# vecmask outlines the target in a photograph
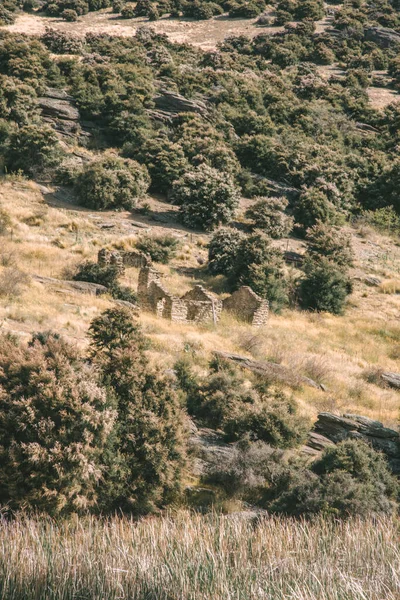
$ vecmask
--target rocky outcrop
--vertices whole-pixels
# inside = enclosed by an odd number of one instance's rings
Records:
[[[397,430],[386,427],[381,423],[363,416],[351,414],[346,414],[340,416],[329,413],[320,413],[314,427],[314,431],[310,435],[307,445],[315,449],[319,439],[322,450],[327,440],[335,444],[348,439],[358,439],[371,444],[374,449],[383,452],[386,456],[392,469],[396,474],[400,474],[400,436]]]
[[[206,104],[200,100],[196,100],[188,99],[176,92],[165,89],[160,89],[157,95],[153,98],[156,109],[158,110],[161,116],[166,114],[169,115],[177,115],[186,112],[197,113],[205,116],[208,112]]]
[[[382,380],[391,387],[395,389],[399,389],[400,391],[400,373],[388,372],[383,372],[381,375]]]
[[[62,138],[75,138],[79,136],[88,137],[89,133],[82,131],[79,112],[75,105],[75,100],[66,91],[53,88],[47,88],[44,95],[36,99],[44,121],[48,123]]]
[[[218,358],[231,361],[264,377],[275,381],[279,381],[293,387],[299,387],[303,384],[319,389],[323,388],[313,380],[298,374],[285,366],[274,363],[263,361],[255,361],[243,356],[219,351],[215,351],[214,355]]]
[[[55,291],[60,291],[65,293],[67,291],[85,294],[89,294],[97,296],[105,294],[108,292],[107,288],[103,285],[87,282],[68,280],[61,280],[49,277],[34,275],[33,279],[38,282],[51,287]]]
[[[390,48],[400,46],[400,33],[394,30],[389,28],[379,27],[369,27],[364,30],[364,36],[367,41],[371,41],[377,44],[382,48]]]

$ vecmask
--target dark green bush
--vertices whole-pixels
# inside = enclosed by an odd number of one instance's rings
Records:
[[[349,277],[344,269],[324,257],[315,260],[311,259],[307,261],[305,269],[305,278],[301,280],[300,289],[300,300],[303,308],[320,312],[329,312],[342,315],[347,297],[352,292],[352,286]]]
[[[62,155],[58,139],[53,129],[45,125],[27,124],[17,129],[11,134],[5,156],[5,163],[8,170],[14,172],[21,171],[31,176],[37,176],[48,170],[57,166],[60,162]]]
[[[166,234],[168,235],[152,236],[141,236],[135,246],[141,251],[150,256],[153,261],[164,264],[168,264],[171,259],[175,256],[179,245],[179,241],[176,237]]]
[[[135,161],[112,155],[105,155],[86,165],[78,176],[76,181],[75,188],[79,201],[85,206],[99,210],[112,209],[132,209],[135,205],[137,199],[143,197],[149,186],[149,176],[146,168]]]
[[[208,248],[208,258],[209,262],[208,267],[213,274],[222,274],[227,276],[234,271],[238,253],[244,236],[240,231],[232,228],[221,228],[214,233],[210,240]]]
[[[118,278],[120,273],[118,268],[114,265],[108,265],[104,266],[88,261],[79,265],[76,272],[73,276],[73,280],[88,282],[103,285],[108,289],[113,298],[129,302],[135,304],[137,300],[136,295],[131,288],[119,285]]]
[[[245,216],[253,222],[255,228],[262,230],[272,238],[281,238],[289,235],[293,227],[293,218],[285,213],[288,206],[288,200],[284,197],[259,198],[255,197],[255,203],[246,210]]]
[[[342,230],[319,221],[317,224],[307,230],[306,238],[308,243],[307,255],[313,260],[317,260],[320,257],[325,257],[340,267],[348,267],[352,266],[354,257],[351,241],[351,236]]]
[[[104,384],[112,391],[116,404],[118,426],[107,457],[108,469],[103,479],[102,504],[106,510],[128,510],[136,514],[141,514],[158,509],[173,499],[180,490],[185,475],[186,455],[186,436],[184,415],[180,407],[178,397],[171,384],[170,380],[150,367],[144,352],[146,341],[137,323],[132,320],[131,313],[126,309],[110,309],[94,320],[89,328],[92,339],[92,358],[102,374]]]
[[[310,516],[320,512],[341,517],[358,516],[366,517],[375,514],[390,514],[394,509],[398,493],[398,482],[390,473],[384,457],[360,440],[348,440],[324,451],[321,458],[312,465],[311,470],[295,469],[286,473],[276,487],[277,497],[271,507],[273,511],[296,516]]]
[[[76,349],[51,334],[41,343],[39,338],[28,347],[21,346],[14,339],[3,337],[0,346],[0,480],[0,503],[3,508],[41,511],[54,515],[86,512],[94,509],[99,499],[98,487],[104,471],[103,454],[107,444],[109,433],[114,424],[115,415],[108,402],[105,390],[99,387],[96,372],[82,361]]]
[[[195,170],[187,172],[183,177],[174,182],[171,195],[171,201],[181,207],[181,220],[188,226],[208,230],[213,230],[221,224],[227,223],[233,217],[239,202],[239,192],[231,176],[226,173],[220,172],[205,164],[200,166]]]

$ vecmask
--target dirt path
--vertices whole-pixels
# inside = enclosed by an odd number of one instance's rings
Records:
[[[41,16],[34,14],[21,14],[13,25],[1,28],[13,32],[17,32],[35,35],[42,35],[47,27],[82,36],[89,32],[100,33],[106,33],[118,36],[133,36],[139,26],[150,25],[156,32],[167,34],[171,41],[182,43],[189,43],[207,50],[215,50],[217,43],[231,35],[244,35],[252,37],[267,29],[255,26],[256,19],[230,19],[225,16],[221,16],[207,21],[196,21],[181,19],[162,18],[158,21],[150,23],[147,18],[122,19],[111,13],[109,9],[93,13],[81,17],[77,23],[69,23],[59,18]],[[275,28],[270,28],[267,30],[272,32]]]

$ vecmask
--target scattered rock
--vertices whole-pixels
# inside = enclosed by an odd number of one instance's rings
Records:
[[[366,276],[364,279],[364,281],[367,285],[375,287],[377,287],[381,284],[381,280],[377,277],[373,276]]]
[[[293,387],[298,387],[304,384],[308,385],[317,389],[322,389],[320,385],[311,379],[300,375],[285,366],[270,362],[265,362],[255,361],[243,356],[219,351],[215,351],[214,355],[225,360],[229,360],[238,364],[242,367],[264,376],[267,378],[273,378]]]
[[[67,280],[61,280],[53,278],[40,276],[38,275],[33,275],[33,279],[38,282],[43,284],[51,286],[57,289],[67,289],[69,291],[86,294],[91,294],[97,296],[102,295],[107,293],[108,291],[106,287],[102,285],[88,282],[84,282]]]
[[[176,115],[180,113],[187,112],[202,114],[207,114],[208,110],[206,105],[203,101],[188,99],[176,92],[165,89],[160,89],[158,95],[153,98],[154,102],[157,109]]]
[[[395,389],[400,389],[400,373],[387,372],[383,372],[381,375],[382,380],[386,383],[391,387]]]
[[[315,438],[316,434],[334,443],[338,443],[347,439],[359,439],[371,444],[375,449],[383,452],[389,460],[395,459],[399,462],[393,462],[394,468],[400,466],[400,436],[396,430],[386,427],[381,423],[363,416],[351,414],[346,414],[340,416],[329,413],[320,413],[314,427],[314,431],[310,435],[310,439],[308,445],[315,448],[314,442],[318,442],[319,438]]]

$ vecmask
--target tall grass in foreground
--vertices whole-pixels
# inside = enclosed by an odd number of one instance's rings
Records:
[[[147,519],[137,524],[121,517],[103,521],[91,518],[60,523],[21,517],[12,522],[0,522],[0,598],[5,600],[234,600],[270,599],[319,600],[393,600],[400,598],[400,561],[399,524],[394,518],[365,522],[354,520],[340,523],[319,519],[309,523],[268,517],[255,523],[230,517],[202,516],[183,512],[169,517]]]

